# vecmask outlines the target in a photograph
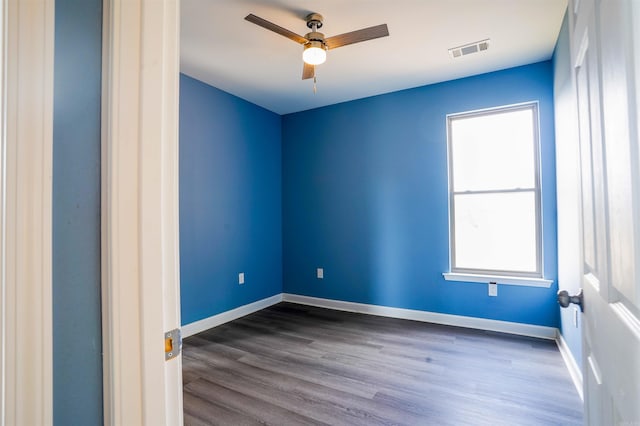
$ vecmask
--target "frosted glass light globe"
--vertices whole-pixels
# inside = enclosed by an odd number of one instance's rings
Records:
[[[318,65],[324,63],[326,60],[326,51],[323,46],[321,42],[317,41],[311,41],[305,45],[305,48],[303,54],[303,59],[307,64],[314,65]]]

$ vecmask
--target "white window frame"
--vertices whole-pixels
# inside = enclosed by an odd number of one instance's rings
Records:
[[[446,280],[471,282],[492,283],[541,287],[550,287],[552,281],[544,279],[542,212],[541,179],[540,140],[538,101],[529,102],[447,115],[448,178],[449,204],[449,239],[450,271],[443,274]],[[487,194],[529,192],[533,191],[535,196],[536,216],[536,270],[532,272],[528,271],[521,271],[481,269],[457,267],[455,260],[455,196],[465,194]],[[518,188],[494,190],[463,191],[459,192],[454,191],[452,140],[452,124],[456,119],[485,116],[523,110],[532,110],[534,138],[534,156],[535,166],[534,187],[524,189]]]

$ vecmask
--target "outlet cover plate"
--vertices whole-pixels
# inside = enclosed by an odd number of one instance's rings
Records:
[[[324,275],[323,268],[317,268],[317,278],[319,279],[323,279],[324,277]]]
[[[488,282],[488,295],[494,297],[498,295],[498,284],[494,282],[490,282],[489,284]]]

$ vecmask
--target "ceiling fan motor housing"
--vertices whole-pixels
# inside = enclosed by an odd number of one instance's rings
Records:
[[[309,39],[309,41],[304,44],[305,48],[315,47],[325,49],[323,50],[328,50],[327,46],[326,45],[322,39]]]
[[[305,38],[310,42],[316,41],[319,42],[326,48],[324,34],[319,32],[310,32],[305,35]]]

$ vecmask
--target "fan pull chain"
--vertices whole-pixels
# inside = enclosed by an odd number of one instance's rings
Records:
[[[317,92],[317,85],[316,87],[317,80],[315,76],[314,77],[314,81],[313,88],[314,96]]]

